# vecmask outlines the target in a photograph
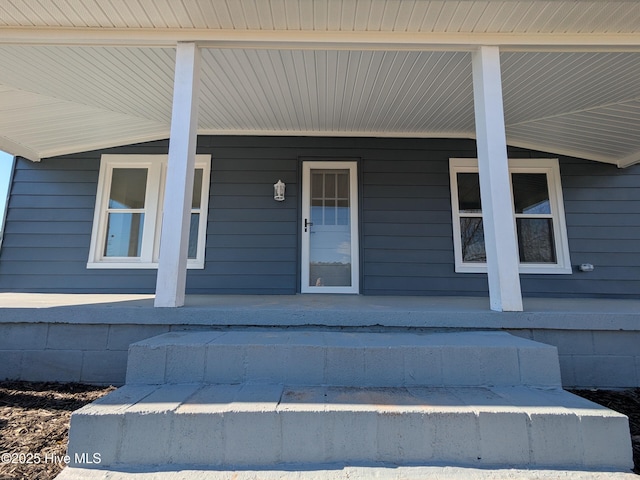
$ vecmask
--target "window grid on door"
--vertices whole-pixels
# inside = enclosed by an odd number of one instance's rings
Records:
[[[311,221],[315,225],[349,225],[349,170],[311,170],[311,195],[312,217]]]

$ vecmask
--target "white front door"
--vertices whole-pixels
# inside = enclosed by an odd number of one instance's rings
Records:
[[[357,162],[330,162],[308,161],[303,163],[302,230],[301,293],[359,293],[358,223]]]

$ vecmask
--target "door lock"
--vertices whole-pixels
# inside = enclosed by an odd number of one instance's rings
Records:
[[[304,223],[304,231],[307,232],[307,228],[313,225],[313,223],[308,221],[309,220],[305,218]]]

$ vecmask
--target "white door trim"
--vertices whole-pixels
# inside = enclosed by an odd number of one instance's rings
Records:
[[[302,188],[302,206],[301,229],[302,234],[301,257],[301,293],[338,293],[359,294],[359,249],[358,182],[357,161],[303,161]],[[305,219],[310,220],[310,174],[312,169],[348,169],[350,178],[350,200],[351,270],[351,286],[311,286],[309,280],[310,271],[309,264],[311,228],[305,228]]]

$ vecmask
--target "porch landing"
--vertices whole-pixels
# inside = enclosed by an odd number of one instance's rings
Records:
[[[525,298],[523,312],[494,312],[489,309],[489,299],[482,297],[426,297],[402,296],[321,295],[189,295],[183,308],[153,308],[153,295],[129,294],[68,294],[0,293],[0,322],[10,323],[129,324],[227,326],[305,326],[376,327],[520,329],[605,330],[640,330],[640,300],[627,299],[559,298]]]

